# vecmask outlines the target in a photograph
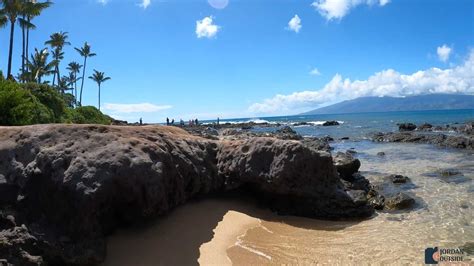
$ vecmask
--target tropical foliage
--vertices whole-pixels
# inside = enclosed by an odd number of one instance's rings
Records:
[[[71,104],[72,94],[62,94],[52,87],[46,84],[28,83],[23,84],[8,80],[0,79],[0,125],[22,125],[52,123],[73,123],[110,124],[113,119],[103,114],[96,108],[91,106],[87,106],[78,108],[71,108]]]
[[[66,47],[70,45],[68,32],[53,32],[43,44],[50,48],[34,48],[34,52],[29,55],[30,39],[30,31],[37,27],[32,21],[53,4],[50,0],[40,2],[36,0],[0,0],[0,29],[8,26],[9,39],[6,78],[0,69],[0,125],[21,125],[39,123],[100,123],[105,124],[110,123],[111,119],[100,112],[101,84],[111,78],[105,76],[105,72],[95,71],[89,78],[98,84],[98,108],[87,106],[81,107],[87,69],[88,59],[97,55],[92,50],[91,45],[86,42],[80,48],[74,48],[83,61],[82,65],[75,61],[68,63],[64,73],[60,63],[65,59]],[[14,58],[15,30],[18,25],[21,30],[21,54],[18,61]],[[14,63],[18,62],[21,67],[15,78],[12,67]],[[78,90],[78,82],[80,82],[80,87]],[[0,60],[4,60],[1,56]]]

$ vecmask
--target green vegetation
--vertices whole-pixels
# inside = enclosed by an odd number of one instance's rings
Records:
[[[5,126],[9,125],[14,126],[34,124],[57,123],[97,124],[110,124],[113,119],[103,114],[96,108],[91,106],[87,106],[75,108],[71,107],[73,96],[72,94],[60,94],[52,87],[46,84],[26,83],[22,84],[0,78],[0,125]]]
[[[69,37],[67,32],[58,32],[51,34],[48,40],[43,43],[51,48],[34,49],[34,53],[29,56],[29,32],[37,27],[31,21],[36,17],[41,15],[42,11],[50,7],[53,3],[49,1],[40,2],[35,0],[0,0],[0,29],[9,25],[8,67],[6,81],[0,69],[0,125],[22,125],[48,123],[81,123],[110,124],[113,119],[100,112],[101,84],[111,78],[96,69],[90,78],[98,84],[98,109],[91,106],[82,106],[82,101],[86,72],[87,59],[96,55],[86,41],[81,48],[74,48],[83,59],[83,66],[74,61],[69,63],[66,68],[68,75],[61,76],[61,62],[64,58],[65,46],[72,45],[68,41]],[[12,73],[13,50],[15,39],[15,29],[17,25],[22,29],[21,67],[16,77]],[[81,81],[79,96],[77,81]],[[51,81],[47,79],[52,75]]]

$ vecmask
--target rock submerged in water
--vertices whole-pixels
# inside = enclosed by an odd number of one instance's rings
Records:
[[[415,201],[413,198],[402,192],[400,192],[395,195],[390,197],[385,200],[385,208],[389,210],[402,210],[409,209],[415,205]]]
[[[320,151],[300,141],[260,137],[254,137],[231,140],[214,140],[193,136],[178,128],[157,126],[131,127],[84,125],[39,125],[24,127],[4,127],[0,132],[0,173],[3,177],[3,185],[16,186],[17,190],[13,192],[17,202],[6,200],[0,208],[13,208],[19,213],[13,223],[5,222],[4,229],[0,233],[0,256],[19,265],[27,264],[32,259],[51,264],[89,265],[101,262],[105,256],[105,237],[118,227],[141,221],[164,214],[194,197],[214,192],[224,192],[239,188],[251,190],[257,198],[261,196],[272,209],[280,213],[322,218],[367,217],[373,215],[373,209],[360,194],[344,187],[329,153]],[[358,166],[350,168],[350,172],[357,171],[361,162]],[[26,244],[10,246],[19,241]],[[16,224],[26,224],[20,230]]]
[[[395,184],[403,184],[408,182],[411,180],[406,176],[393,174],[388,176],[387,175],[386,179]]]

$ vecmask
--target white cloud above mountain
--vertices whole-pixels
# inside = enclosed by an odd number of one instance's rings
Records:
[[[372,5],[384,6],[390,2],[390,0],[315,0],[311,5],[324,17],[328,20],[341,19],[348,14],[354,8],[360,5],[365,5],[374,6]]]
[[[309,107],[319,107],[324,106],[345,100],[353,99],[365,96],[386,96],[399,97],[437,93],[451,93],[474,94],[474,50],[471,50],[465,60],[457,66],[445,69],[433,67],[425,70],[421,70],[411,74],[403,74],[392,69],[383,70],[374,74],[365,80],[355,80],[353,81],[348,78],[343,78],[341,74],[336,74],[321,90],[314,90],[300,91],[285,95],[280,94],[249,106],[248,111],[257,114],[274,114],[279,112],[284,113],[298,108]]]
[[[445,44],[437,48],[437,51],[438,59],[443,62],[447,62],[448,61],[452,51],[452,48],[449,47]]]

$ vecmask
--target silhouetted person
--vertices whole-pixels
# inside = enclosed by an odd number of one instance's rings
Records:
[[[143,122],[141,117],[139,120],[139,124],[142,125],[143,125]]]
[[[218,126],[220,122],[220,118],[218,116],[217,120],[217,124]]]
[[[174,125],[174,119],[172,119],[171,124],[172,125]]]
[[[199,122],[197,118],[195,120],[195,125],[198,126],[199,124]]]
[[[166,125],[169,126],[169,121],[170,123],[168,116],[166,119]]]

